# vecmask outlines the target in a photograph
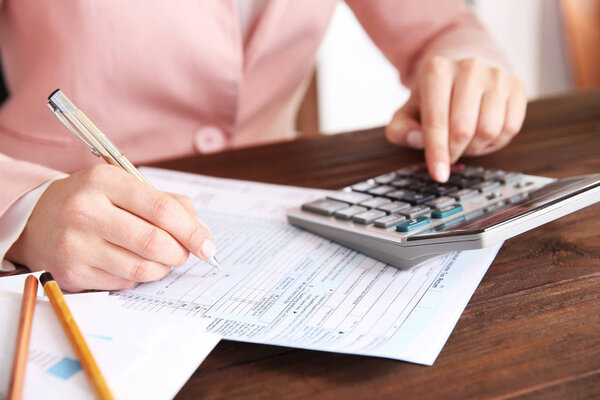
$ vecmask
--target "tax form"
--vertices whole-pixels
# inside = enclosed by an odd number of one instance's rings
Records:
[[[209,227],[219,250],[219,257],[223,270],[215,270],[208,263],[193,257],[160,281],[145,283],[132,289],[110,293],[121,298],[125,308],[145,313],[178,315],[209,320],[207,330],[232,340],[325,351],[384,357],[431,365],[438,355],[472,294],[500,247],[445,255],[428,261],[409,270],[401,270],[288,224],[285,209],[325,195],[326,191],[215,178],[144,167],[144,174],[158,189],[187,195],[193,198],[200,217]]]

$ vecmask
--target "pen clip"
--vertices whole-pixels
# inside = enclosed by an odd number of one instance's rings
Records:
[[[52,102],[53,101],[49,101],[46,103],[48,107],[63,124],[97,157],[101,157],[101,154],[82,136],[72,124]]]

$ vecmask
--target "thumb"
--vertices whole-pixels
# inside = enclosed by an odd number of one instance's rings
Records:
[[[386,128],[385,134],[389,142],[397,145],[410,147],[420,149],[424,149],[424,141],[419,118],[419,110],[417,101],[414,95],[407,102],[407,103],[398,110],[394,115],[391,121]]]

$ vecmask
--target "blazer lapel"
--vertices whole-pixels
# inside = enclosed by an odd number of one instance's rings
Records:
[[[244,70],[247,70],[260,55],[261,51],[269,40],[270,35],[276,35],[276,27],[288,6],[289,0],[268,0],[249,33],[244,45]]]

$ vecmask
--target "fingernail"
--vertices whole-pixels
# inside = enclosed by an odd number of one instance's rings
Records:
[[[211,239],[208,239],[204,241],[204,242],[201,249],[202,255],[206,258],[210,258],[215,256],[217,251],[216,247],[214,243]]]
[[[413,148],[422,149],[424,148],[424,142],[422,132],[417,130],[413,130],[408,133],[406,139],[407,144]]]
[[[448,163],[441,162],[437,162],[436,164],[435,162],[433,169],[434,179],[439,182],[445,182],[448,180],[450,171],[449,172],[449,167]]]

